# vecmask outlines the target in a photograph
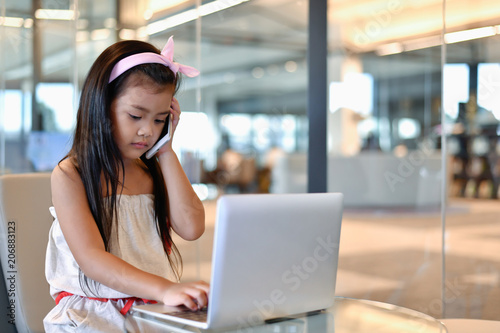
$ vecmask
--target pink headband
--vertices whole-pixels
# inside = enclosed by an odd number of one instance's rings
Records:
[[[178,71],[189,77],[194,77],[198,75],[199,71],[191,66],[183,65],[173,61],[174,45],[173,37],[172,36],[168,39],[167,43],[160,54],[149,52],[135,54],[122,59],[117,63],[115,65],[110,75],[109,82],[110,83],[120,75],[131,68],[141,64],[152,63],[158,63],[169,67],[176,75]]]

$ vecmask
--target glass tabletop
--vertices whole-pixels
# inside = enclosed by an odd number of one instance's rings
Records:
[[[234,329],[218,330],[202,330],[184,325],[176,324],[142,314],[136,313],[129,315],[126,321],[126,332],[172,332],[187,333],[191,332],[258,333],[319,333],[324,332],[347,333],[372,333],[376,332],[391,333],[444,333],[448,331],[441,322],[430,316],[413,310],[385,303],[373,301],[340,297],[336,297],[334,306],[317,314],[307,315],[302,315],[257,326]]]

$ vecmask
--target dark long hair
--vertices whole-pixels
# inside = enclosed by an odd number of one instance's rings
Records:
[[[118,77],[113,82],[108,83],[111,71],[118,61],[133,54],[148,52],[161,53],[158,49],[149,43],[138,41],[121,41],[110,46],[99,56],[91,67],[83,86],[77,116],[76,128],[72,148],[66,157],[71,158],[82,180],[84,186],[91,211],[105,245],[106,251],[109,249],[113,220],[117,215],[118,188],[124,181],[124,164],[112,134],[111,107],[112,101],[124,91],[128,82],[127,78],[134,74],[142,75],[141,79],[159,90],[172,86],[177,90],[180,82],[179,76],[174,74],[168,67],[160,64],[144,64],[133,67]],[[176,278],[180,279],[182,268],[182,260],[179,252],[172,240],[170,224],[168,218],[167,191],[162,173],[157,159],[153,158],[149,160],[142,155],[141,159],[147,167],[152,177],[154,185],[154,203],[156,228],[161,239],[167,256]],[[85,293],[97,294],[89,286],[88,279],[80,272],[80,284]],[[123,177],[119,179],[119,172],[121,168]]]

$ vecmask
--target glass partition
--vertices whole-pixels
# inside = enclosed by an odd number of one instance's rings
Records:
[[[442,316],[441,288],[443,260],[441,254],[441,207],[447,203],[442,200],[443,178],[449,178],[440,149],[441,121],[440,117],[442,52],[441,39],[443,9],[440,1],[425,2],[409,1],[372,1],[361,4],[357,2],[330,1],[329,41],[328,180],[328,191],[344,193],[345,206],[341,239],[337,291],[338,295],[382,301],[414,309],[438,318]]]
[[[0,99],[1,131],[0,135],[1,141],[1,148],[0,169],[2,173],[14,171],[18,172],[30,169],[30,163],[25,154],[28,143],[32,125],[32,111],[34,84],[34,73],[36,69],[40,73],[40,66],[34,69],[33,62],[35,56],[33,51],[35,46],[32,42],[34,20],[31,14],[32,10],[31,3],[22,8],[17,4],[3,2],[0,30],[1,42],[0,52],[1,68],[0,78],[1,84]]]
[[[69,0],[49,1],[29,1],[19,2],[6,0],[2,9],[1,39],[2,67],[1,75],[2,85],[2,152],[2,173],[10,173],[50,171],[67,152],[71,144],[71,136],[75,119],[80,86],[92,62],[101,51],[116,39],[115,32],[116,14],[114,1],[106,1],[82,3],[75,9],[77,3]]]
[[[444,293],[445,317],[458,317],[500,320],[496,306],[500,301],[499,277],[500,273],[500,245],[497,238],[500,228],[498,197],[498,184],[499,180],[498,157],[500,91],[499,52],[498,45],[500,41],[498,21],[500,6],[499,2],[482,0],[478,1],[462,0],[458,1],[447,1],[445,18],[446,30],[445,38],[446,48],[445,81],[443,94],[445,121],[452,179],[449,195],[450,209],[446,216],[446,239]]]
[[[202,108],[207,114],[217,134],[215,144],[204,162],[204,181],[217,186],[220,193],[269,192],[287,192],[286,182],[282,181],[272,172],[281,155],[287,154],[304,153],[307,146],[307,118],[306,114],[307,80],[306,55],[307,43],[307,1],[282,1],[278,2],[248,1],[224,10],[223,14],[204,16],[201,22],[201,66],[203,74],[201,80]],[[304,159],[300,164],[307,165]]]

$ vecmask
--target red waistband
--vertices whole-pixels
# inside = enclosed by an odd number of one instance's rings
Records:
[[[126,301],[125,305],[123,307],[120,312],[121,314],[125,316],[128,312],[132,306],[135,301],[142,301],[146,303],[153,304],[157,303],[156,301],[144,299],[136,297],[120,298],[96,298],[92,297],[80,296],[80,297],[103,302],[112,301],[117,301],[121,300]],[[59,304],[60,300],[65,297],[74,295],[74,294],[67,292],[64,291],[59,293],[55,300],[56,305]]]

